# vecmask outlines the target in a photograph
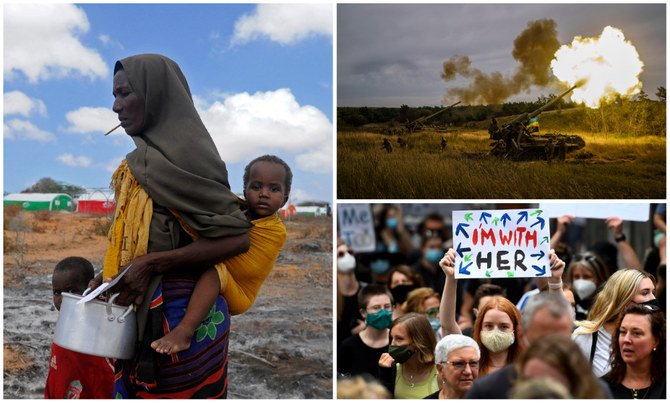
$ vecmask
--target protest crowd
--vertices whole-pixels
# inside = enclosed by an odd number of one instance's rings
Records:
[[[464,256],[459,230],[469,226],[476,245],[475,220],[459,227],[444,206],[410,218],[405,205],[382,204],[369,206],[371,229],[374,233],[373,250],[357,251],[352,232],[343,233],[341,216],[337,244],[337,397],[362,399],[559,398],[666,399],[665,266],[665,204],[649,204],[649,220],[643,225],[633,226],[618,217],[592,218],[564,215],[546,219],[548,252],[546,268],[533,266],[542,276],[526,269],[518,254],[510,256],[506,275],[465,276],[476,271]],[[499,211],[520,206],[495,205],[491,210]],[[488,224],[490,214],[482,212],[480,219]],[[500,254],[488,260],[501,264]],[[478,255],[476,264],[490,263]],[[473,211],[481,210],[481,206],[467,206]],[[526,275],[514,275],[513,271],[526,271]]]

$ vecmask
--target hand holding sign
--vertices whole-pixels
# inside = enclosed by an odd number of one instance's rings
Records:
[[[442,269],[447,277],[454,277],[454,273],[455,269],[454,264],[456,256],[454,249],[450,248],[448,251],[440,261],[439,264]]]

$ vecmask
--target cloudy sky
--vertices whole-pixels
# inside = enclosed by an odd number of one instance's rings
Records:
[[[84,187],[108,187],[112,171],[135,146],[121,128],[105,138],[102,134],[119,123],[112,109],[112,71],[115,60],[138,53],[161,53],[178,62],[187,78],[197,107],[229,169],[229,178],[233,191],[241,192],[243,168],[249,160],[266,153],[277,154],[288,162],[294,173],[292,196],[295,202],[310,200],[330,201],[332,197],[333,6],[329,4],[313,5],[243,5],[221,4],[190,5],[48,4],[26,5],[18,3],[4,5],[4,122],[4,192],[19,192],[44,177]]]
[[[398,107],[403,104],[415,106],[448,104],[457,101],[444,98],[450,88],[468,84],[460,77],[448,82],[441,78],[443,62],[457,55],[469,57],[473,67],[487,73],[500,72],[503,77],[510,77],[519,66],[512,56],[514,41],[532,20],[550,19],[555,22],[557,38],[561,45],[570,43],[575,36],[592,37],[599,36],[605,26],[611,25],[622,30],[626,38],[632,42],[645,66],[640,78],[645,92],[653,99],[658,86],[666,86],[666,4],[479,4],[475,5],[455,4],[392,5],[339,4],[337,10],[337,106],[385,106]],[[524,92],[511,99],[535,100],[539,95],[558,94],[556,90],[532,86],[529,93]]]

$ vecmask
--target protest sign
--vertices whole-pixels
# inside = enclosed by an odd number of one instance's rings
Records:
[[[550,218],[565,215],[570,215],[576,217],[603,219],[610,217],[617,217],[625,221],[634,221],[645,222],[649,220],[650,212],[650,203],[586,203],[582,202],[578,203],[556,203],[550,202],[548,203],[540,203],[539,208]]]
[[[548,253],[550,249],[550,233],[548,220],[542,210],[534,208],[517,210],[476,210],[452,211],[453,246],[456,251],[455,278],[504,278],[527,277],[550,277],[551,273]]]
[[[355,253],[370,252],[375,251],[375,242],[374,219],[371,208],[369,204],[338,204],[338,219],[340,236],[344,241]]]

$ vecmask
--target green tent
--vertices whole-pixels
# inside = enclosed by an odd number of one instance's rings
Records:
[[[56,193],[15,193],[4,196],[4,206],[13,205],[19,205],[25,210],[33,211],[48,210],[60,210],[73,211],[73,202],[72,197],[66,194]]]

